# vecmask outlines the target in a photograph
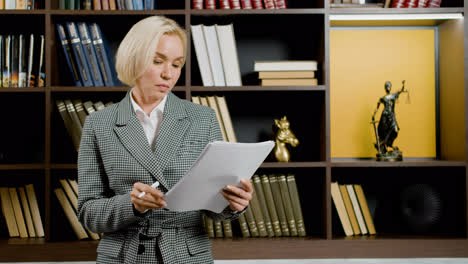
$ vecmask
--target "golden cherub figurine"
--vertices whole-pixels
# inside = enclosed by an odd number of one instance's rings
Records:
[[[290,129],[290,124],[285,115],[282,119],[274,119],[275,125],[274,124],[273,129],[275,136],[275,141],[274,154],[278,162],[290,162],[290,154],[286,144],[290,144],[292,147],[296,147],[299,143],[298,139]]]

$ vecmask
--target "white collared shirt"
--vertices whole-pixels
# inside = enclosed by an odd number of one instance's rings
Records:
[[[163,100],[151,111],[149,116],[145,113],[141,107],[137,104],[133,98],[133,90],[132,88],[130,99],[131,97],[131,102],[136,115],[140,122],[147,138],[148,142],[152,149],[154,149],[155,140],[160,128],[162,120],[164,108],[166,103],[167,95],[163,98]]]

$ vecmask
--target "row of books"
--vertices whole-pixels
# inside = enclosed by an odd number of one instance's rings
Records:
[[[64,122],[65,127],[68,133],[72,140],[74,146],[77,152],[78,152],[81,139],[82,129],[84,125],[86,117],[90,114],[94,112],[105,108],[113,103],[112,101],[108,102],[105,104],[101,101],[93,102],[89,100],[84,101],[78,98],[74,99],[65,98],[67,99],[57,99],[55,100],[57,108],[61,117]]]
[[[10,88],[27,87],[43,87],[45,83],[45,75],[44,58],[45,46],[44,35],[40,35],[30,34],[28,38],[25,34],[20,34],[18,35],[0,35],[0,87]]]
[[[223,25],[206,25],[201,24],[197,25],[191,25],[192,37],[202,81],[204,86],[242,86],[242,83],[240,71],[235,38],[233,24]]]
[[[287,9],[287,0],[219,0],[218,5],[216,0],[192,0],[193,9],[253,9]]]
[[[0,195],[2,211],[3,216],[4,216],[8,231],[10,237],[18,237],[22,238],[37,237],[44,237],[44,231],[36,195],[35,193],[33,184],[26,184],[25,186],[17,187],[0,187]]]
[[[270,175],[254,175],[251,180],[255,190],[249,206],[243,215],[239,217],[239,222],[241,231],[243,237],[269,237],[296,236],[305,237],[306,233],[300,200],[297,188],[295,176],[292,174],[285,175],[285,174],[276,175],[272,174]]]
[[[0,0],[0,10],[33,10],[37,9],[37,4],[35,0]]]
[[[90,238],[93,240],[98,240],[101,238],[101,234],[95,233],[84,227],[79,221],[77,216],[78,198],[78,184],[76,180],[70,179],[59,179],[61,187],[54,188],[54,192],[56,197],[62,208],[65,215],[78,239],[81,240]]]
[[[331,182],[331,196],[339,217],[346,236],[363,235],[376,235],[376,230],[362,186],[359,184],[340,184],[337,182]]]
[[[66,10],[152,10],[156,8],[156,0],[80,0],[59,0],[59,9]]]
[[[317,85],[318,81],[315,75],[317,68],[317,61],[313,60],[297,60],[299,61],[287,60],[281,61],[254,61],[254,71],[257,72],[262,86],[293,86],[300,85],[298,86]]]
[[[436,8],[440,7],[441,3],[441,0],[386,0],[385,3],[385,7],[400,8]]]
[[[63,49],[63,53],[74,83],[77,86],[83,86],[87,87],[94,86],[117,86],[117,81],[115,71],[115,66],[112,60],[112,56],[109,55],[107,45],[103,38],[99,25],[96,23],[78,22],[68,21],[63,24],[58,22],[56,25],[59,39]]]

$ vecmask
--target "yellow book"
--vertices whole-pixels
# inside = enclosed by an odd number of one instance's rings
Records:
[[[223,119],[223,124],[225,128],[227,136],[229,142],[237,142],[237,140],[233,126],[229,110],[227,105],[225,96],[216,96],[216,100],[220,111],[221,117],[222,121]]]
[[[354,189],[359,202],[360,207],[365,220],[368,231],[370,235],[374,235],[376,234],[376,230],[373,221],[372,217],[369,210],[366,198],[364,194],[362,186],[359,184],[354,184]]]
[[[350,220],[354,235],[360,235],[361,233],[358,223],[352,204],[351,200],[345,185],[340,184],[339,186],[341,194],[342,195],[345,206],[348,216]]]
[[[32,216],[35,230],[36,232],[36,236],[39,237],[44,237],[45,235],[41,217],[39,208],[33,184],[27,184],[25,187],[26,193],[31,211]]]
[[[22,238],[27,238],[28,236],[27,228],[25,222],[21,206],[16,189],[17,188],[11,187],[9,189],[10,197],[13,208],[17,226],[18,227],[19,235]]]
[[[10,237],[18,237],[19,233],[15,218],[14,211],[9,192],[8,187],[0,187],[0,198],[1,200],[2,212],[5,218]]]
[[[26,194],[25,189],[24,187],[19,187],[18,190],[20,198],[23,211],[24,217],[26,221],[27,230],[28,230],[29,237],[36,237],[36,234],[30,209]]]
[[[263,72],[259,72],[259,79],[282,79],[289,78],[287,79],[296,78],[314,78],[315,76],[315,71],[261,71]]]
[[[88,235],[83,227],[79,221],[70,203],[66,197],[65,194],[61,188],[57,188],[53,190],[63,210],[77,237],[80,240],[88,238]]]
[[[261,79],[261,85],[264,86],[313,86],[318,85],[318,80],[315,78],[302,78],[300,79],[296,78],[292,78],[290,79]]]
[[[331,185],[331,193],[332,199],[336,209],[346,236],[351,236],[353,235],[353,231],[345,206],[340,190],[339,186],[337,182],[332,182]]]

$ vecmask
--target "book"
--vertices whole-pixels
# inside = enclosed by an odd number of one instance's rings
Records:
[[[24,187],[18,187],[18,191],[21,203],[22,210],[24,217],[29,237],[36,237],[36,234],[30,209],[25,189]]]
[[[89,24],[89,30],[90,28],[92,42],[94,46],[97,59],[105,86],[116,86],[116,83],[114,82],[113,71],[115,72],[114,65],[109,58],[106,50],[108,50],[107,46],[104,41],[99,25],[94,22]]]
[[[11,62],[10,61],[11,68],[10,87],[16,88],[18,87],[18,83],[19,63],[19,39],[18,35],[11,35],[11,58],[10,56]]]
[[[192,0],[192,8],[195,9],[199,9],[197,10],[203,9],[203,0]]]
[[[306,236],[306,232],[302,212],[302,208],[297,187],[295,176],[291,174],[290,174],[286,176],[286,178],[287,184],[292,204],[293,211],[295,219],[297,229],[299,237],[300,236]]]
[[[78,185],[76,180],[72,179],[67,179],[74,192],[77,197],[78,195]]]
[[[243,237],[250,237],[250,233],[246,218],[245,213],[245,211],[243,214],[239,215],[238,219],[239,221],[240,228],[242,236]]]
[[[226,25],[215,25],[216,31],[218,38],[220,53],[223,67],[224,71],[224,75],[226,86],[242,86],[242,83],[237,49],[234,32],[233,23]]]
[[[197,104],[201,104],[200,99],[200,97],[198,96],[192,96],[191,100],[192,100],[193,103]]]
[[[210,218],[205,215],[203,215],[204,224],[205,226],[205,230],[207,231],[209,238],[214,238],[215,236],[214,225],[214,221]]]
[[[22,209],[17,192],[16,188],[14,187],[9,187],[8,189],[9,191],[11,202],[13,209],[15,218],[19,233],[20,238],[27,238],[28,234],[26,225],[23,214]]]
[[[345,185],[349,195],[354,211],[356,218],[362,235],[363,234],[364,235],[368,233],[367,230],[361,210],[352,184],[347,184]]]
[[[93,81],[94,86],[105,86],[101,75],[101,71],[99,67],[95,49],[91,39],[87,24],[84,22],[77,22],[76,25],[78,29],[79,36],[84,52],[85,57],[91,77]],[[108,3],[107,8],[108,10]]]
[[[213,96],[208,96],[206,97],[208,104],[208,106],[214,110],[215,110],[216,115],[219,125],[220,125],[220,129],[222,133],[223,140],[225,141],[229,141],[226,134],[225,127],[222,120],[218,104],[216,98]]]
[[[230,8],[233,9],[241,9],[241,7],[240,0],[229,0]]]
[[[37,77],[33,71],[34,67],[37,63],[35,65],[36,60],[35,51],[35,47],[38,45],[35,45],[35,39],[34,34],[30,34],[29,45],[28,60],[27,65],[27,69],[26,86],[28,87],[32,87],[36,86],[36,77]]]
[[[230,9],[230,7],[229,0],[219,0],[219,3],[220,9]]]
[[[77,86],[83,86],[80,76],[77,63],[74,58],[72,54],[71,46],[67,36],[65,32],[65,28],[62,23],[56,23],[56,27],[58,35],[62,48],[64,57],[69,69],[70,75],[73,79],[73,83]]]
[[[220,220],[214,220],[213,223],[214,221],[214,225],[215,237],[218,238],[223,238],[223,232],[222,225]]]
[[[78,152],[79,148],[79,145],[81,141],[82,129],[82,125],[75,108],[74,105],[70,99],[64,99],[63,101],[66,107],[68,113],[72,122],[71,125],[71,129],[73,129],[73,133],[76,138],[75,139],[75,147]]]
[[[350,220],[354,235],[360,235],[361,233],[357,219],[351,201],[349,194],[346,188],[346,185],[343,184],[339,184],[340,191],[343,198],[344,203],[348,216]]]
[[[214,0],[205,0],[205,9],[209,9],[213,10],[216,9],[216,1]]]
[[[286,0],[273,0],[275,1],[275,5],[277,9],[287,9],[287,4]]]
[[[85,101],[83,104],[83,106],[85,110],[88,115],[96,111],[96,108],[95,110],[94,105],[92,101]]]
[[[56,99],[56,105],[58,110],[61,117],[64,122],[65,127],[72,141],[76,151],[78,151],[80,142],[81,140],[78,133],[78,129],[74,128],[74,122],[69,113],[67,109],[67,107],[63,99]]]
[[[45,53],[45,37],[44,35],[40,35],[39,38],[39,55],[38,66],[36,75],[37,81],[37,87],[44,87],[45,85],[45,65],[44,61]]]
[[[26,87],[27,75],[27,68],[26,59],[27,49],[26,42],[25,38],[23,34],[19,34],[19,46],[18,53],[19,51],[18,60],[18,87]]]
[[[260,71],[262,72],[258,72],[259,79],[293,79],[310,78],[314,78],[315,76],[315,71]]]
[[[10,87],[11,77],[11,37],[10,35],[6,35],[5,37],[4,35],[3,54],[2,58],[3,60],[3,69],[1,69],[0,70],[2,70],[2,87]]]
[[[72,102],[75,109],[75,111],[79,118],[82,127],[83,125],[84,127],[85,120],[87,116],[87,115],[83,107],[83,104],[81,99],[72,99]]]
[[[275,6],[275,1],[273,0],[263,0],[265,7],[265,9],[273,9],[277,8]]]
[[[223,220],[222,223],[224,233],[224,237],[227,238],[232,238],[233,236],[232,225],[230,220]]]
[[[261,85],[264,86],[314,86],[318,85],[318,80],[314,78],[303,78],[299,79],[261,79]]]
[[[268,236],[271,237],[275,236],[275,231],[274,231],[271,218],[268,208],[265,194],[264,193],[260,178],[261,177],[257,175],[253,175],[252,177],[254,190],[257,194],[257,197],[259,202],[260,208],[262,212],[263,218],[267,232]]]
[[[263,4],[262,0],[251,0],[253,8],[254,9],[263,9]]]
[[[72,206],[65,195],[64,191],[60,188],[56,188],[55,187],[54,192],[60,204],[65,215],[72,227],[72,228],[76,235],[79,240],[85,239],[89,237],[85,230],[79,221],[77,216],[72,207]]]
[[[317,61],[313,60],[284,60],[280,61],[254,61],[254,72],[267,71],[317,71]]]
[[[359,202],[360,208],[362,212],[366,225],[367,228],[370,235],[374,235],[376,234],[376,230],[373,221],[367,202],[362,186],[359,184],[354,184],[353,186],[357,197]]]
[[[65,27],[67,31],[72,51],[75,59],[81,82],[85,87],[89,87],[94,86],[89,70],[84,52],[77,28],[75,23],[70,21],[65,23]]]
[[[273,227],[274,235],[278,237],[283,235],[282,234],[279,218],[277,212],[275,203],[272,192],[272,189],[267,175],[264,174],[260,176],[260,180],[262,185],[263,191],[265,198],[269,215],[270,215],[271,221]]]
[[[2,210],[3,215],[5,219],[10,237],[19,237],[19,232],[15,217],[15,215],[8,188],[9,187],[0,187],[0,195]]]
[[[104,103],[102,101],[98,101],[93,104],[93,105],[97,112],[98,111],[104,109],[105,107]]]
[[[252,1],[250,0],[241,0],[241,5],[242,9],[250,9],[254,8],[252,6]]]
[[[298,232],[294,215],[293,207],[288,188],[285,175],[282,174],[278,176],[278,183],[280,187],[283,204],[283,206],[285,210],[287,220],[290,233],[290,236],[298,236]]]
[[[200,24],[201,25],[191,25],[192,38],[195,50],[198,65],[202,80],[203,86],[213,86],[214,82],[210,63],[208,53],[207,47],[202,27],[204,26]]]
[[[214,86],[226,86],[222,61],[218,42],[218,38],[216,30],[215,25],[202,25],[202,28],[207,48],[208,54],[211,70],[213,76]]]
[[[251,236],[254,237],[259,237],[259,232],[257,226],[252,210],[252,202],[250,202],[250,203],[243,215],[245,215],[245,219]],[[242,223],[241,224],[242,226]]]
[[[4,36],[2,35],[0,35],[0,87],[3,87],[2,81],[3,83],[3,79],[2,74],[3,76],[4,62],[5,58],[4,57]],[[1,0],[0,2],[2,2]]]
[[[256,226],[258,231],[259,237],[264,237],[268,236],[268,232],[267,232],[264,220],[264,217],[261,209],[260,204],[258,197],[258,193],[254,191],[252,195],[252,198],[249,204],[250,209],[251,207],[252,214],[254,218]],[[252,186],[254,186],[253,181],[254,180],[250,179]],[[248,223],[251,224],[250,220]],[[251,230],[253,230],[252,227]]]
[[[37,238],[38,237],[44,237],[45,235],[43,227],[42,220],[40,212],[38,203],[33,184],[29,184],[25,185],[26,194],[27,196],[30,209]]]
[[[231,142],[237,142],[237,140],[233,126],[229,110],[227,105],[225,96],[215,96],[220,113],[223,125],[224,126],[228,141]]]
[[[341,193],[339,186],[337,182],[332,182],[331,185],[331,193],[332,199],[338,214],[339,218],[346,236],[353,236],[354,233],[351,224]]]
[[[281,195],[281,191],[278,180],[276,175],[269,175],[269,180],[275,204],[278,217],[278,218],[280,222],[281,231],[283,236],[290,236],[290,234],[288,222]]]

